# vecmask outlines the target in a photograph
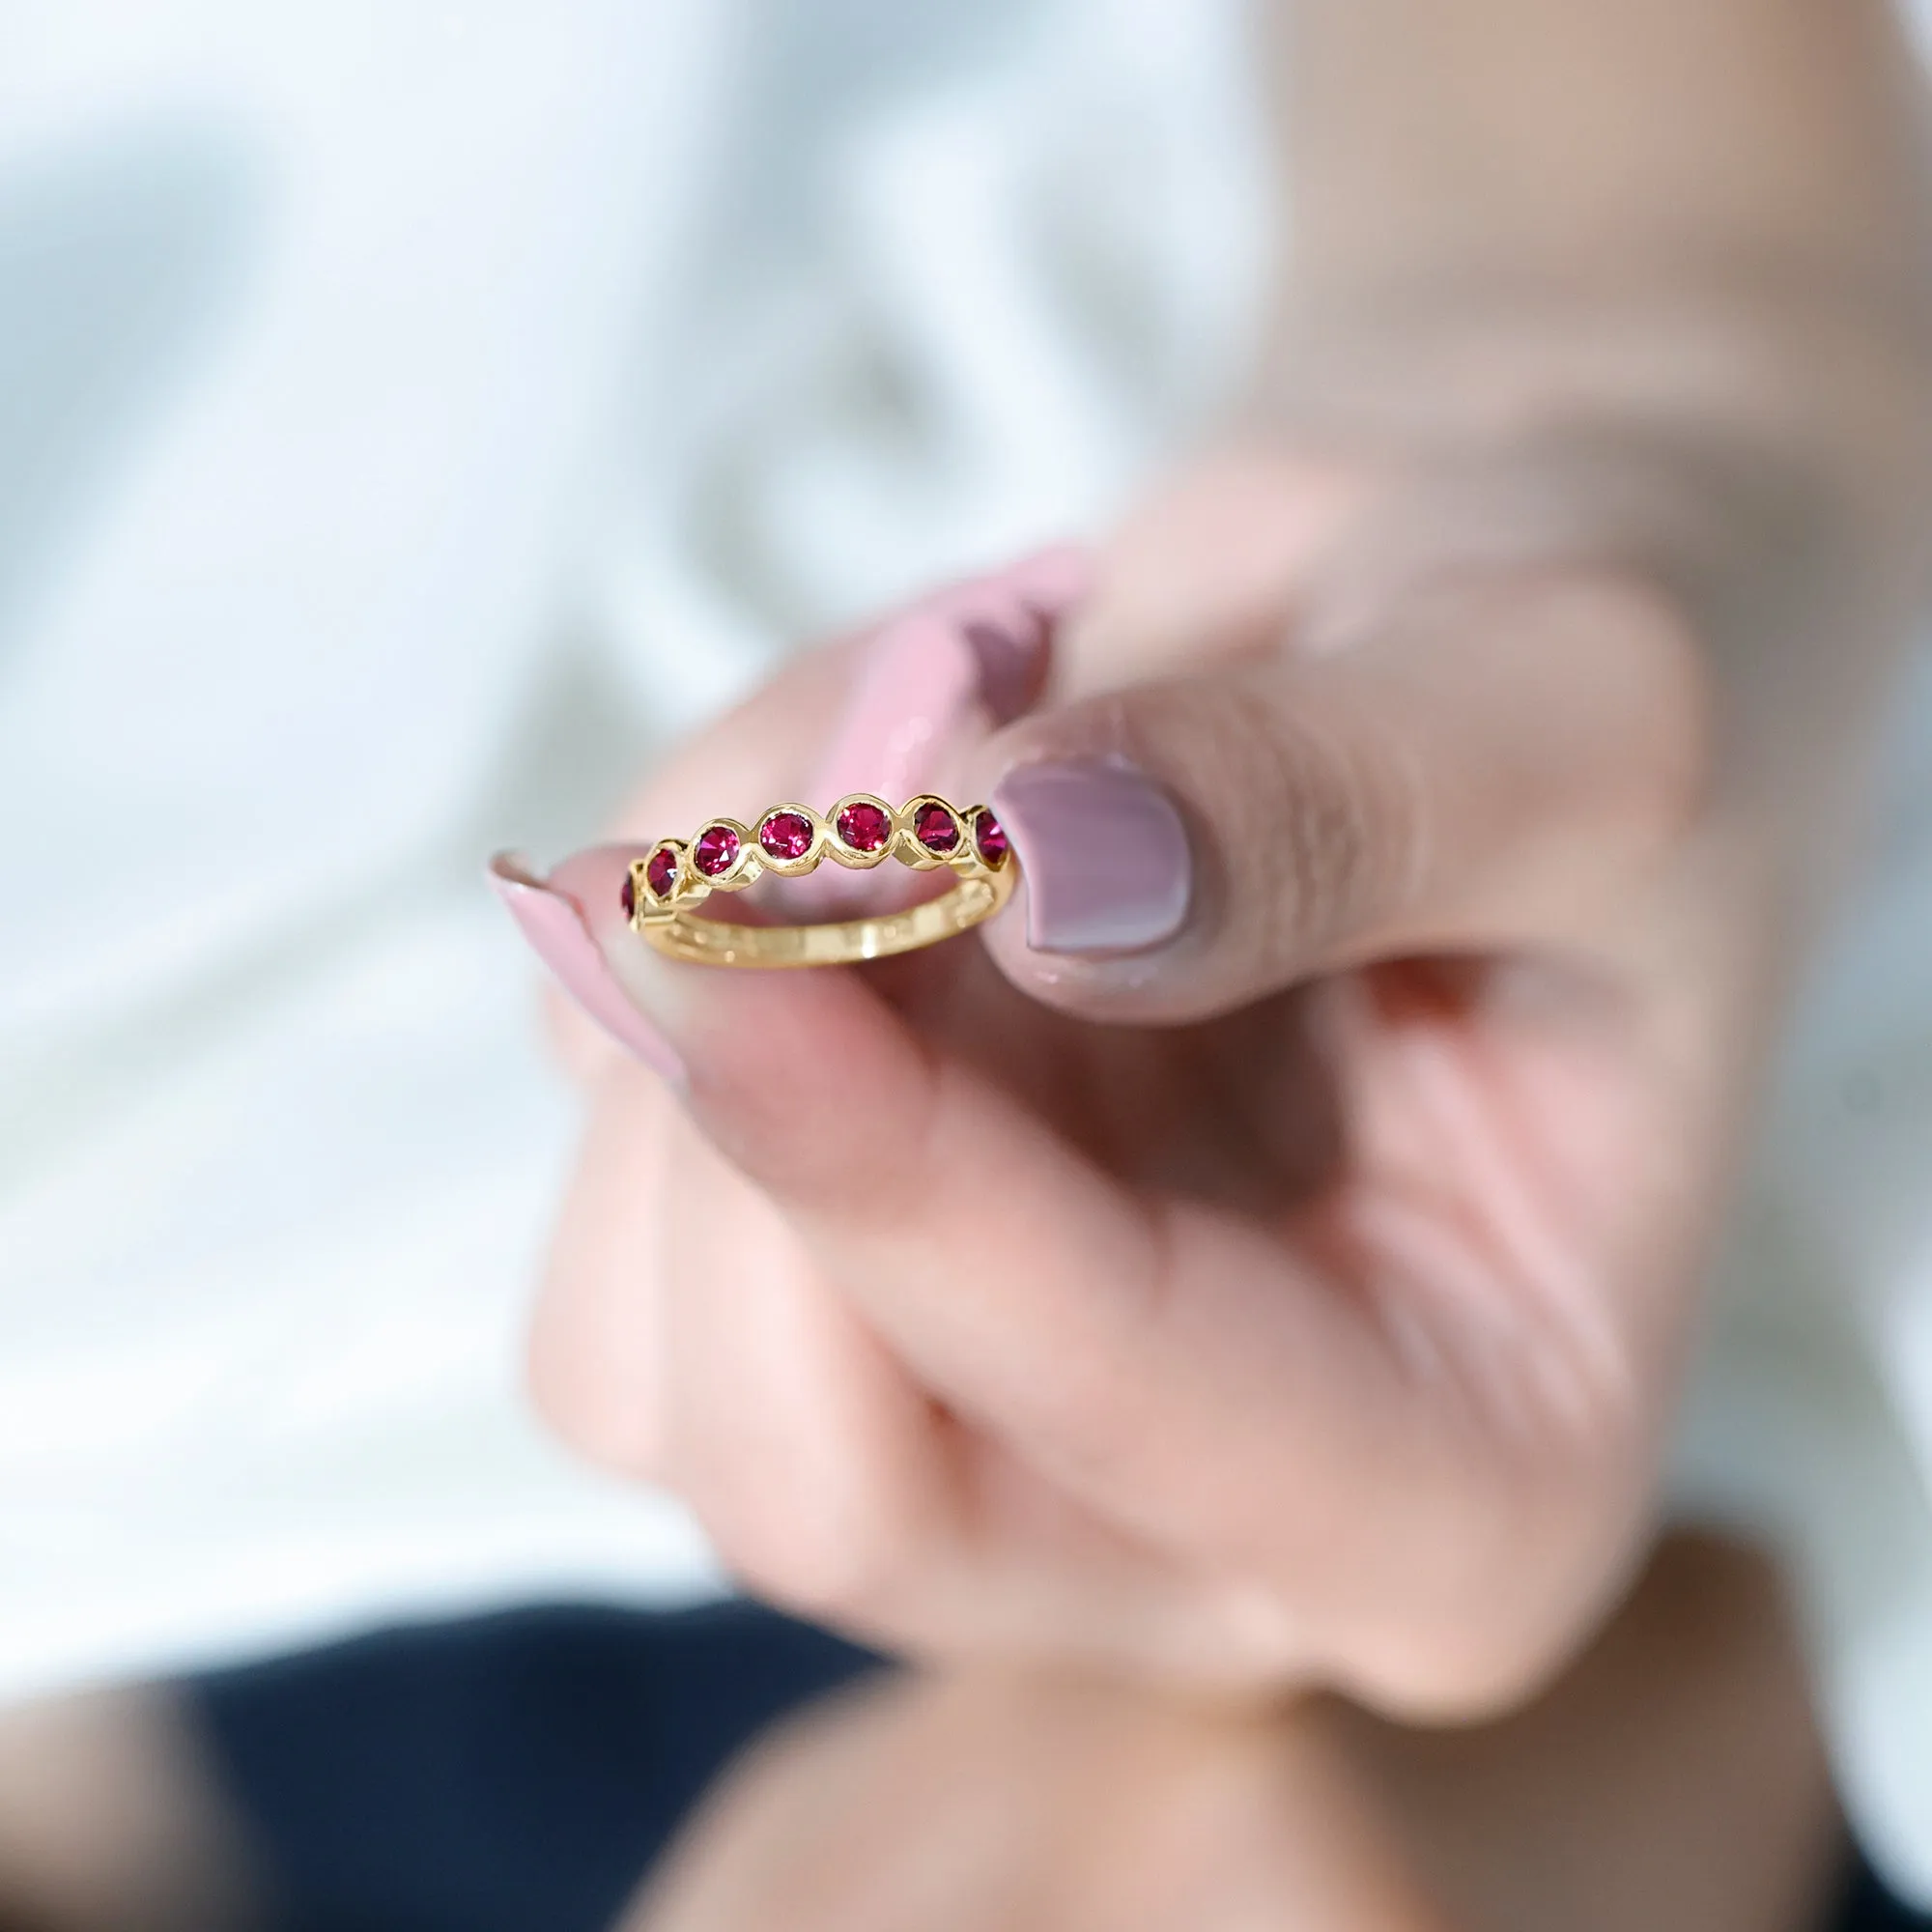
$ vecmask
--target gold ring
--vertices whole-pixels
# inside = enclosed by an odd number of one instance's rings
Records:
[[[844,964],[900,954],[958,935],[997,913],[1011,895],[1019,867],[997,818],[984,805],[962,810],[933,794],[919,795],[896,810],[873,794],[856,793],[841,799],[825,815],[794,803],[776,806],[751,825],[724,816],[711,820],[690,841],[665,838],[632,865],[621,895],[632,927],[659,952],[678,960],[733,967],[782,968]],[[957,881],[941,895],[901,911],[821,923],[770,926],[735,923],[696,916],[695,909],[714,893],[741,891],[768,872],[790,878],[810,873],[826,858],[850,869],[870,869],[893,858],[918,871],[952,868]]]

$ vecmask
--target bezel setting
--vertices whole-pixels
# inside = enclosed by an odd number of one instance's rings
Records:
[[[901,861],[917,869],[931,869],[952,862],[968,842],[967,825],[969,820],[943,798],[928,794],[911,799],[902,810],[899,837]]]
[[[810,809],[791,803],[774,807],[757,820],[757,841],[762,868],[782,876],[798,876],[814,869],[821,859],[830,829]],[[796,851],[787,849],[797,838],[802,828],[803,841]]]
[[[621,894],[627,923],[677,956],[716,958],[722,963],[837,963],[838,958],[880,956],[965,929],[1004,904],[1012,887],[1009,851],[988,806],[961,808],[935,794],[919,794],[896,809],[875,794],[852,792],[822,812],[787,800],[745,822],[725,815],[707,819],[691,838],[660,838],[632,862]],[[940,899],[894,913],[809,927],[724,927],[688,916],[715,893],[739,893],[767,873],[788,878],[809,875],[828,859],[845,869],[871,870],[892,860],[921,873],[950,868],[961,882]],[[808,958],[752,958],[753,953],[785,951],[774,934],[832,935]],[[720,934],[735,934],[740,959]],[[924,937],[910,937],[914,923]]]
[[[690,876],[683,841],[663,838],[642,861],[634,861],[631,869],[634,902],[633,921],[658,907],[667,907],[673,903]],[[668,882],[664,881],[661,875],[668,869],[669,874]]]
[[[896,836],[901,828],[901,818],[886,801],[872,794],[853,793],[838,801],[827,815],[832,833],[827,851],[836,862],[853,869],[870,869],[893,856]]]
[[[691,842],[687,852],[690,870],[711,890],[735,891],[750,883],[757,874],[752,852],[756,842],[752,831],[735,819],[721,817],[707,821]]]

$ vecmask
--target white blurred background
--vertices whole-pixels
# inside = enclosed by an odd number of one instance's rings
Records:
[[[671,1597],[712,1587],[700,1543],[678,1511],[568,1465],[523,1410],[519,1332],[573,1131],[573,1103],[539,1050],[531,965],[481,883],[483,857],[505,841],[554,855],[584,839],[659,746],[742,689],[785,643],[938,578],[1095,525],[1158,453],[1199,427],[1239,361],[1263,231],[1236,8],[1195,0],[989,0],[908,9],[900,0],[560,0],[555,6],[7,0],[0,7],[0,1696],[288,1643],[378,1616],[558,1591]]]

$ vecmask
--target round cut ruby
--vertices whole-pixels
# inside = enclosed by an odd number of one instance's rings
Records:
[[[676,852],[668,846],[660,846],[651,854],[646,867],[646,881],[651,891],[660,898],[668,897],[676,882],[678,869]]]
[[[960,839],[959,829],[951,812],[946,807],[936,802],[928,802],[920,806],[914,815],[913,828],[915,836],[924,849],[936,855],[945,855],[956,848]]]
[[[624,914],[628,920],[636,915],[636,890],[634,876],[627,870],[620,889],[620,900]]]
[[[738,834],[728,825],[715,824],[704,828],[693,846],[693,862],[699,873],[707,877],[716,877],[727,871],[739,855],[741,843]]]
[[[856,801],[843,809],[838,815],[837,830],[841,841],[851,850],[868,854],[883,849],[891,834],[891,815],[878,805],[865,801]]]
[[[810,849],[812,838],[812,827],[810,819],[799,811],[781,810],[768,815],[759,827],[759,842],[765,852],[781,861],[793,861],[803,858]]]
[[[1009,848],[1007,835],[990,810],[981,809],[976,815],[974,823],[974,838],[980,856],[986,865],[996,867],[1004,863]]]

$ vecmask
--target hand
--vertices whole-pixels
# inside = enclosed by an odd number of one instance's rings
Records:
[[[677,1090],[633,1066],[605,1072],[534,1339],[537,1394],[564,1433],[610,1464],[678,1489],[753,1589],[881,1641],[937,1655],[1078,1656],[1230,1690],[1324,1681],[1403,1713],[1477,1711],[1523,1692],[1602,1611],[1640,1543],[1702,1267],[1769,1030],[1840,846],[1890,667],[1918,606],[1923,372],[1880,313],[1818,301],[1678,300],[1619,316],[1607,367],[1574,316],[1352,330],[1347,364],[1303,345],[1308,392],[1266,408],[1282,427],[1161,492],[1105,549],[1045,663],[1014,677],[1029,590],[1001,580],[799,664],[660,775],[626,824],[656,835],[809,791],[828,741],[872,733],[870,777],[993,794],[1025,863],[1028,902],[986,935],[867,971],[755,976],[668,965],[622,925],[617,848],[561,866],[549,903],[582,915],[609,965],[604,1009],[645,1015]],[[935,724],[972,614],[1005,630],[1004,691],[1044,697],[1003,727],[942,745]],[[856,678],[876,714],[837,724]]]
[[[1347,1928],[1347,1932],[1448,1932],[1449,1923],[1422,1898],[1324,1714],[1270,1720],[1207,1715],[1119,1689],[1022,1678],[908,1676],[834,1702],[781,1732],[727,1777],[624,1925],[634,1932],[1254,1932],[1285,1925]]]
[[[726,1774],[624,1922],[629,1932],[1252,1932],[1289,1926],[1347,1932],[1792,1932],[1822,1923],[1843,1855],[1824,1757],[1809,1720],[1798,1646],[1767,1565],[1724,1547],[1684,1541],[1667,1548],[1611,1632],[1546,1698],[1500,1725],[1445,1734],[1406,1733],[1324,1700],[1249,1716],[1201,1711],[1116,1688],[985,1676],[901,1676],[806,1714]]]

